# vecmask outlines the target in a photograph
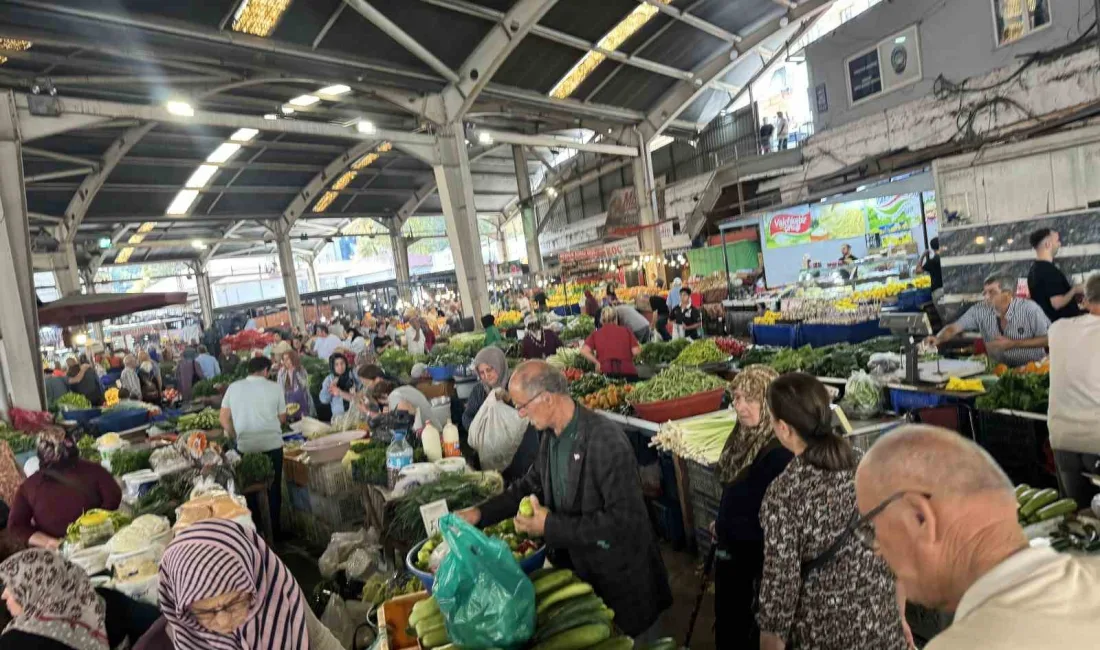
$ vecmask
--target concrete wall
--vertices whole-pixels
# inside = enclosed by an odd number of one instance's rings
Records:
[[[1051,24],[1008,45],[996,47],[992,0],[894,0],[880,3],[808,47],[807,56],[810,69],[810,102],[815,111],[814,122],[817,133],[869,116],[931,94],[934,81],[941,74],[953,81],[984,75],[992,70],[1017,63],[1019,55],[1059,46],[1074,39],[1093,22],[1091,2],[1073,0],[1048,0],[1051,12]],[[914,24],[918,24],[922,69],[922,81],[852,106],[847,89],[845,59],[874,45],[883,39]],[[822,83],[827,86],[828,112],[816,114],[815,87]]]

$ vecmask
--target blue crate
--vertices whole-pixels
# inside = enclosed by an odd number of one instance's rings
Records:
[[[799,347],[801,343],[801,334],[799,325],[764,325],[752,324],[752,336],[754,344],[781,347]]]
[[[90,420],[89,424],[93,427],[101,434],[124,431],[138,427],[147,422],[149,417],[147,411],[143,409],[141,410],[134,410],[118,411],[106,414],[94,419]]]
[[[102,414],[102,410],[97,408],[91,409],[70,409],[61,411],[62,419],[69,421],[74,421],[83,426],[87,425],[90,421],[98,417]]]
[[[860,343],[881,336],[891,335],[889,330],[881,328],[878,320],[872,320],[861,323],[855,325],[847,326],[848,332],[846,342],[851,343]]]
[[[434,381],[445,381],[449,380],[454,376],[455,366],[428,366],[427,370],[429,374]]]
[[[910,312],[919,311],[923,304],[932,301],[932,293],[930,289],[912,289],[901,293],[897,296],[898,300],[896,306],[897,311]]]
[[[891,388],[890,397],[893,411],[901,413],[927,408],[942,406],[948,403],[949,399],[946,395],[933,394],[921,391]]]
[[[803,324],[800,329],[801,344],[805,345],[807,344],[814,348],[824,347],[830,345],[847,341],[850,334],[850,327],[842,325],[817,325]]]

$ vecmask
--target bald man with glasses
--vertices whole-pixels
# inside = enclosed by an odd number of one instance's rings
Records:
[[[857,505],[862,516],[854,525],[856,534],[878,552],[894,571],[909,601],[956,614],[953,624],[925,647],[929,650],[1035,650],[1091,646],[1100,640],[1100,558],[1060,554],[1049,548],[1031,547],[1017,520],[1017,505],[1013,485],[995,461],[980,447],[952,431],[930,426],[905,426],[882,438],[866,453],[856,473]]]

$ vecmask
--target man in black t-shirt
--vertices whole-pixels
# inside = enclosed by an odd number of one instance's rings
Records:
[[[698,310],[691,305],[691,300],[692,292],[690,288],[683,287],[680,294],[681,301],[680,305],[674,308],[671,313],[671,317],[679,326],[686,338],[697,339],[701,338],[702,333],[701,326],[701,316]]]
[[[1039,305],[1052,323],[1058,319],[1078,316],[1083,313],[1078,306],[1076,301],[1079,296],[1083,295],[1083,289],[1081,285],[1074,286],[1053,262],[1061,246],[1059,233],[1048,228],[1044,228],[1034,232],[1030,237],[1030,243],[1036,254],[1036,260],[1028,273],[1028,285],[1031,299]]]
[[[929,241],[929,249],[920,258],[918,262],[917,273],[927,272],[930,276],[931,284],[930,288],[934,292],[943,288],[942,269],[941,260],[939,256],[940,243],[937,236]]]

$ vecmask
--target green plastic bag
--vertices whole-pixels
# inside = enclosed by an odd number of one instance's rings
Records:
[[[476,528],[453,514],[449,514],[440,519],[440,531],[450,550],[436,574],[433,594],[445,619],[448,636],[452,643],[467,650],[482,650],[492,648],[513,648],[521,646],[535,633],[536,613],[534,587],[514,558],[508,545],[501,540],[489,538]]]

